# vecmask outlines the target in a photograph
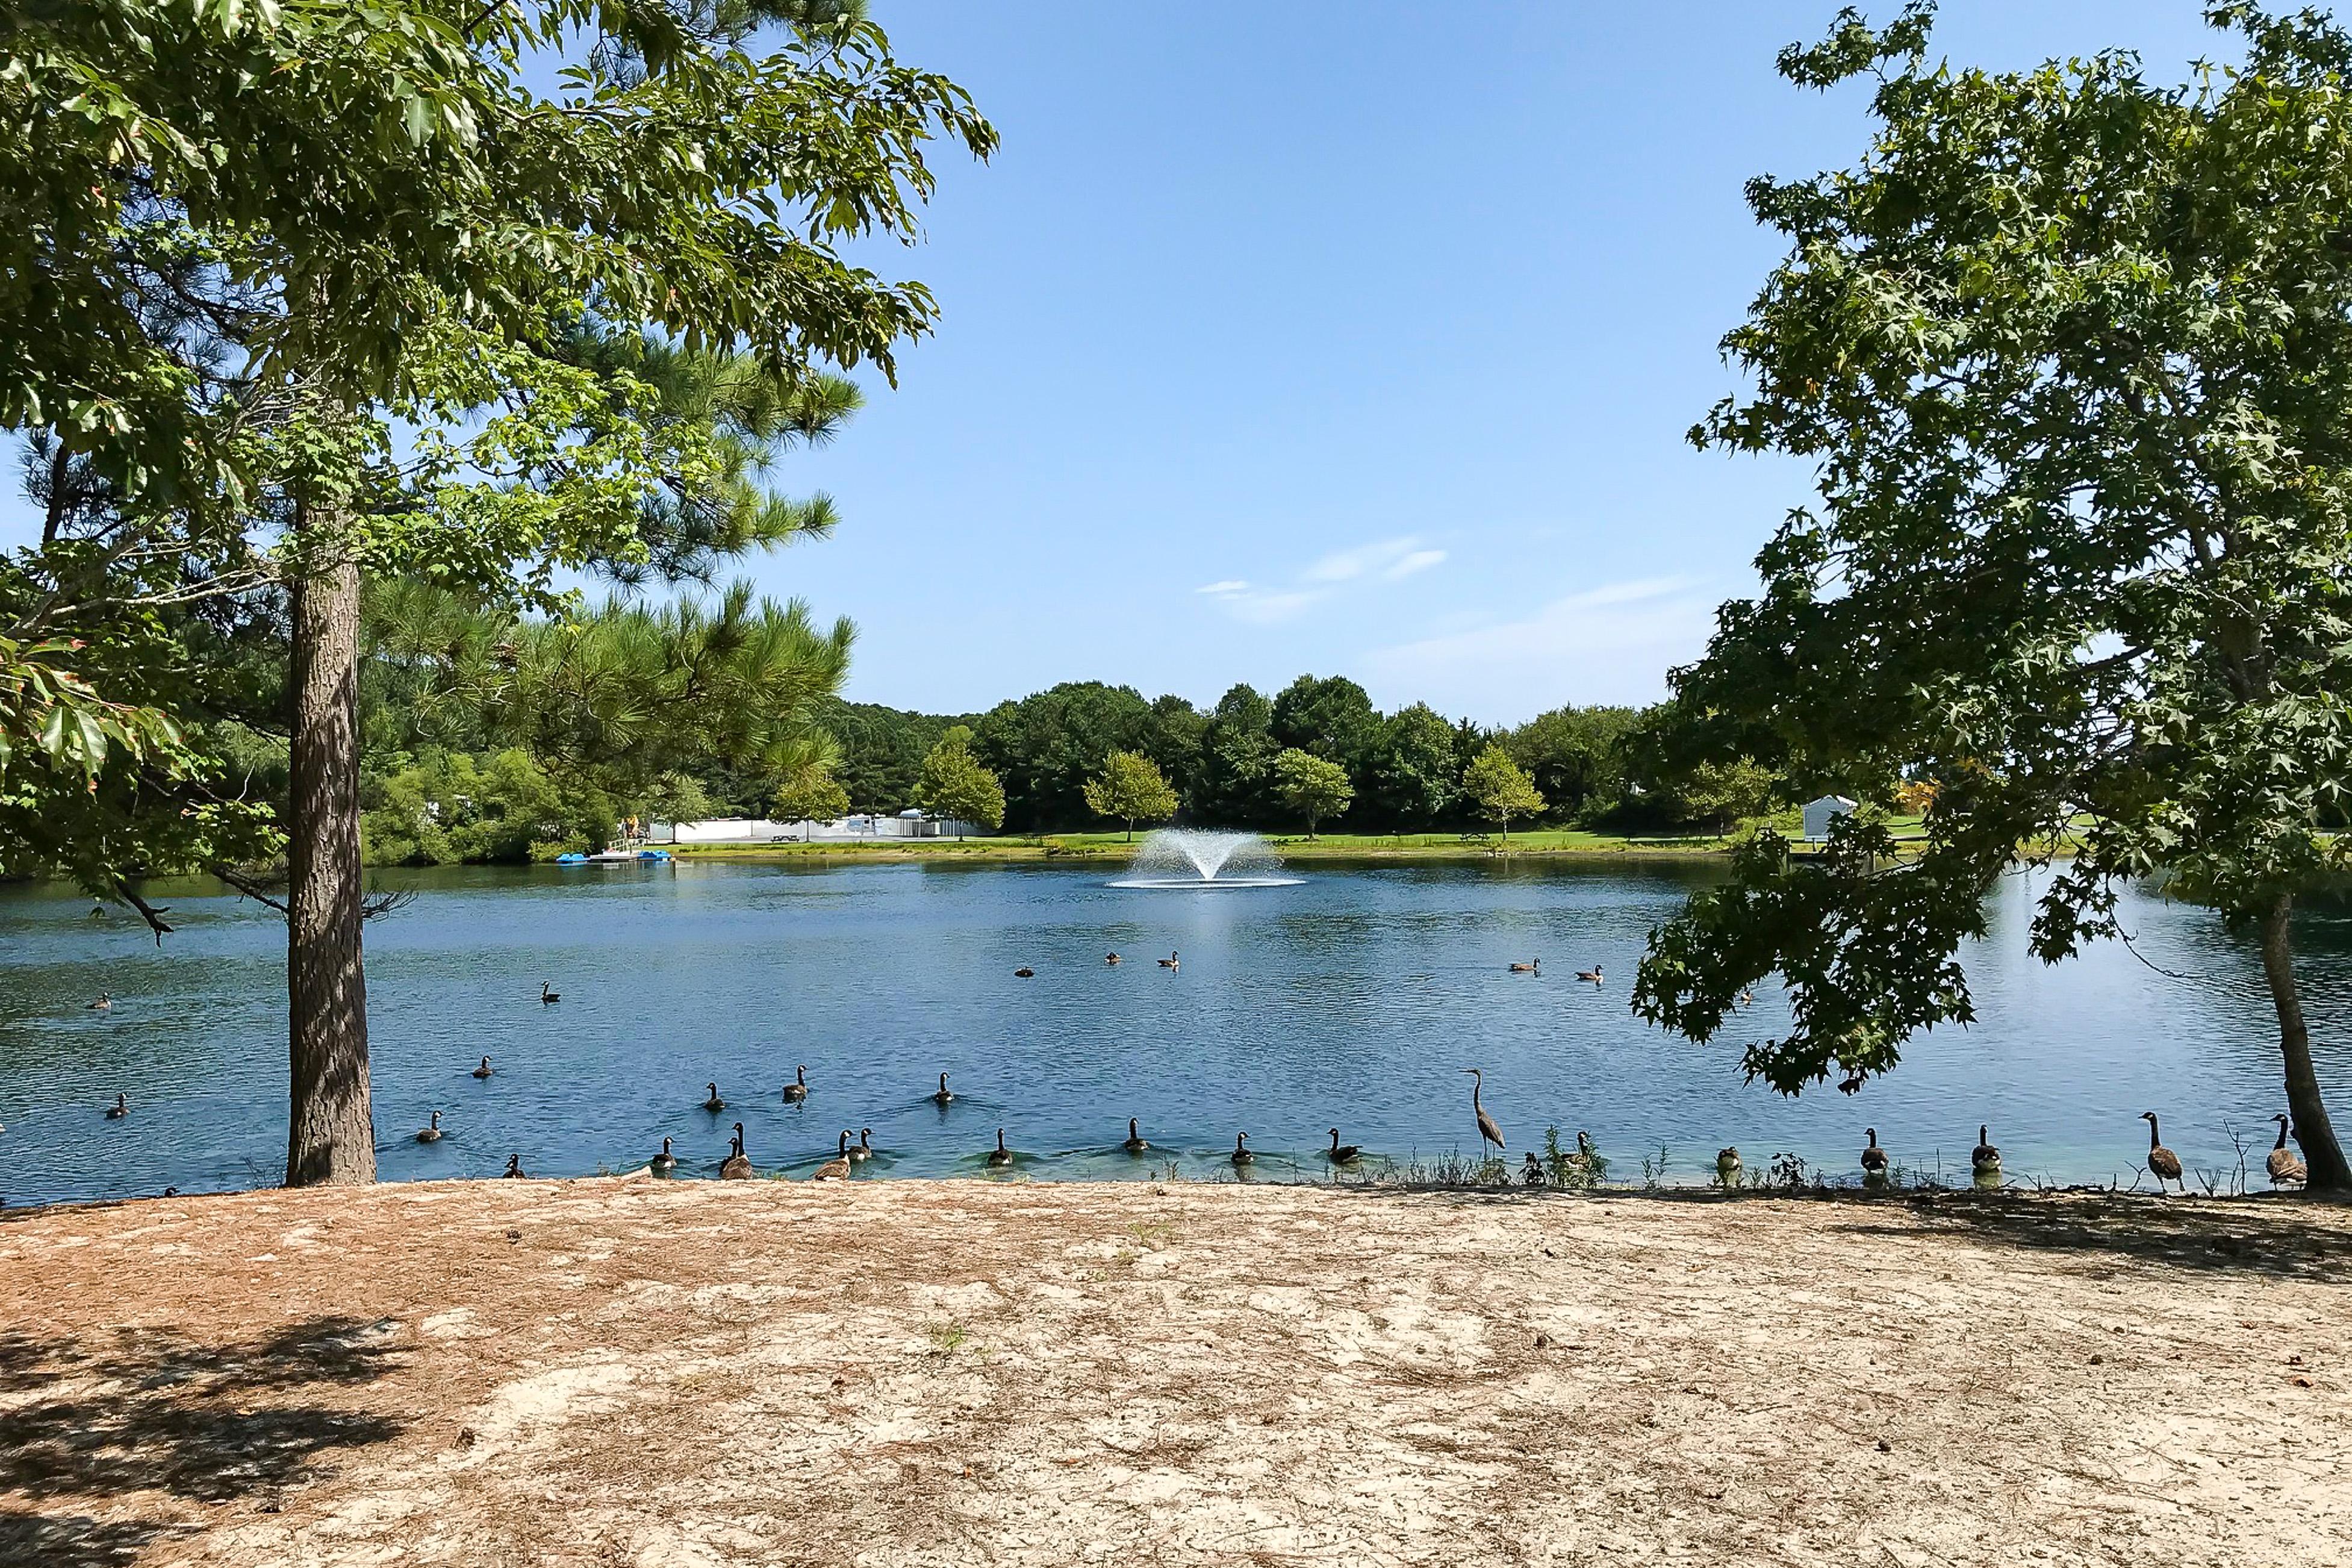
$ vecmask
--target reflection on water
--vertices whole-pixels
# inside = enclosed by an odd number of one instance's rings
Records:
[[[1624,1005],[1644,935],[1706,868],[1521,865],[1317,869],[1297,886],[1193,896],[1106,889],[1098,871],[886,865],[816,870],[739,865],[418,873],[419,901],[369,929],[376,1121],[385,1177],[495,1176],[515,1152],[535,1175],[635,1167],[674,1137],[680,1177],[714,1176],[737,1119],[759,1169],[803,1176],[868,1126],[877,1152],[857,1177],[982,1174],[1001,1124],[1026,1177],[1231,1176],[1234,1133],[1248,1131],[1258,1180],[1323,1176],[1330,1126],[1376,1158],[1434,1160],[1479,1150],[1463,1067],[1477,1066],[1515,1163],[1550,1124],[1590,1131],[1622,1180],[1665,1149],[1669,1182],[1710,1178],[1717,1150],[1737,1143],[1756,1171],[1784,1152],[1850,1176],[1871,1124],[1899,1169],[1965,1181],[1978,1123],[1989,1122],[2011,1179],[2103,1180],[2137,1163],[2151,1108],[2190,1169],[2236,1163],[2225,1127],[2259,1138],[2282,1100],[2273,1023],[2252,952],[2207,911],[2135,896],[2124,914],[2153,971],[2116,945],[2048,969],[2024,952],[2029,889],[2016,877],[1995,894],[1992,938],[1968,956],[1980,1022],[1918,1037],[1898,1073],[1848,1099],[1826,1088],[1790,1102],[1740,1079],[1740,1048],[1786,1021],[1770,986],[1720,1039],[1701,1048],[1642,1026]],[[89,921],[88,902],[54,890],[0,893],[0,1194],[10,1203],[272,1184],[282,1170],[286,1087],[281,926],[267,910],[192,886],[170,894],[176,932],[159,948],[130,920]],[[2323,1078],[2340,1104],[2352,1089],[2352,917],[2327,910],[2298,930]],[[1182,952],[1181,971],[1102,956]],[[789,1105],[779,1091],[805,1062],[810,1097]],[[1131,1115],[1152,1147],[1140,1158],[1120,1148]],[[958,1094],[945,1108],[929,1098],[942,1070]],[[1611,978],[1599,990],[1570,976],[1598,963]],[[446,1137],[414,1141],[437,1108]],[[714,1078],[729,1109],[700,1109]],[[119,1092],[131,1113],[100,1116]]]

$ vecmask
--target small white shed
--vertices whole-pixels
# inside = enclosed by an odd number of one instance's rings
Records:
[[[1807,842],[1824,842],[1830,835],[1832,825],[1836,818],[1852,815],[1857,805],[1853,800],[1832,794],[1807,803],[1802,809],[1803,835]]]

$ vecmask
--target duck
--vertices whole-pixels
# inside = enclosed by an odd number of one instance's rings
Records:
[[[956,1096],[948,1089],[948,1075],[942,1071],[939,1076],[939,1086],[935,1093],[930,1097],[936,1104],[944,1107],[952,1102]]]
[[[1526,963],[1515,962],[1509,963],[1509,973],[1521,973],[1539,974],[1540,959],[1536,959]]]
[[[2160,1192],[2166,1180],[2179,1183],[2185,1194],[2185,1184],[2181,1163],[2177,1154],[2160,1143],[2158,1115],[2151,1110],[2140,1113],[2140,1119],[2147,1121],[2150,1130],[2150,1142],[2147,1163],[2151,1173],[2158,1180]]]
[[[1015,969],[1013,973],[1014,977],[1026,979],[1034,977],[1034,969],[1025,965]]]
[[[441,1141],[444,1135],[440,1126],[441,1112],[436,1109],[430,1114],[428,1126],[415,1133],[415,1142],[427,1143]]]
[[[1356,1163],[1361,1154],[1360,1146],[1340,1144],[1339,1129],[1334,1127],[1329,1130],[1331,1143],[1326,1153],[1327,1160],[1335,1164],[1347,1164]]]
[[[1003,1129],[998,1128],[996,1138],[996,1147],[986,1155],[986,1164],[992,1168],[1002,1168],[1013,1165],[1014,1157],[1006,1146]]]
[[[812,1173],[812,1181],[846,1180],[851,1176],[852,1164],[848,1152],[849,1132],[845,1130],[839,1133],[838,1151],[835,1158],[822,1164]]]
[[[707,1085],[709,1094],[701,1108],[714,1114],[724,1110],[727,1107],[726,1103],[719,1095],[714,1080]]]
[[[1148,1151],[1151,1145],[1139,1134],[1138,1119],[1130,1118],[1129,1123],[1129,1134],[1120,1146],[1124,1152],[1131,1155],[1140,1154]]]
[[[541,998],[541,1005],[552,1005],[561,1001],[560,994],[551,989],[548,983],[543,981]]]
[[[1156,961],[1159,967],[1171,971],[1176,971],[1179,967],[1180,953],[1172,949],[1169,957]]]
[[[505,1179],[528,1179],[527,1174],[520,1167],[519,1154],[510,1154],[507,1166],[502,1174]]]
[[[733,1135],[730,1141],[730,1152],[719,1166],[719,1177],[726,1180],[742,1180],[751,1178],[754,1172],[745,1151],[744,1128],[740,1121],[733,1125]]]
[[[859,1141],[856,1146],[846,1149],[845,1156],[852,1161],[861,1163],[871,1160],[875,1153],[870,1142],[870,1128],[862,1128],[859,1132]]]
[[[1115,966],[1122,963],[1122,955],[1114,951],[1107,953],[1105,961],[1107,966]]]
[[[101,993],[96,999],[87,1004],[87,1010],[110,1011],[112,1005],[110,993]]]
[[[2290,1117],[2282,1113],[2272,1118],[2279,1126],[2278,1141],[2267,1157],[2267,1171],[2273,1187],[2307,1184],[2308,1173],[2306,1163],[2287,1148],[2290,1124]]]
[[[1866,1128],[1866,1145],[1860,1157],[1860,1163],[1867,1179],[1884,1180],[1887,1173],[1889,1165],[1888,1154],[1878,1143],[1874,1127]]]
[[[784,1086],[782,1091],[782,1100],[789,1103],[804,1102],[808,1095],[808,1089],[805,1082],[805,1065],[796,1066],[794,1081]]]
[[[1989,1142],[1989,1125],[1980,1123],[1979,1143],[1972,1149],[1970,1157],[1972,1171],[1978,1176],[1998,1176],[2001,1172],[2001,1157],[1999,1150]]]
[[[1716,1164],[1719,1181],[1726,1186],[1736,1184],[1742,1169],[1742,1160],[1736,1146],[1728,1146],[1719,1151]]]
[[[1245,1147],[1249,1134],[1241,1131],[1237,1136],[1234,1149],[1230,1156],[1230,1163],[1237,1167],[1247,1166],[1255,1163],[1255,1154]]]
[[[1597,987],[1603,984],[1603,975],[1601,966],[1597,963],[1592,969],[1577,973],[1576,979],[1580,982],[1592,984]]]
[[[127,1096],[119,1092],[115,1104],[105,1109],[104,1115],[106,1119],[121,1119],[127,1116]]]
[[[469,1074],[478,1079],[485,1079],[494,1075],[489,1057],[485,1056],[480,1060],[480,1065]]]
[[[648,1169],[658,1173],[667,1173],[675,1170],[678,1163],[672,1151],[672,1138],[665,1136],[662,1141],[660,1152],[648,1162]]]

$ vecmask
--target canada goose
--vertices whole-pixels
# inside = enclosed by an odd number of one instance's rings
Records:
[[[1141,1154],[1149,1150],[1150,1144],[1139,1134],[1138,1119],[1130,1117],[1129,1135],[1120,1146],[1129,1154]]]
[[[805,1081],[805,1066],[796,1066],[795,1081],[784,1086],[782,1091],[782,1098],[786,1102],[798,1103],[806,1100],[808,1090]]]
[[[100,996],[87,1005],[87,1010],[109,1011],[112,1005],[110,993],[101,993]]]
[[[2274,1187],[2290,1184],[2302,1184],[2307,1183],[2308,1173],[2305,1163],[2286,1147],[2290,1123],[2286,1114],[2277,1114],[2271,1119],[2279,1124],[2278,1140],[2266,1161],[2269,1176]]]
[[[1006,1147],[1003,1129],[998,1128],[996,1138],[996,1147],[986,1155],[986,1164],[993,1169],[1013,1165],[1014,1156]]]
[[[1597,1152],[1587,1131],[1580,1130],[1577,1134],[1577,1151],[1568,1157],[1569,1163],[1578,1170],[1590,1171],[1596,1169],[1598,1165]]]
[[[1334,1126],[1330,1131],[1331,1144],[1327,1152],[1327,1159],[1334,1164],[1346,1164],[1357,1162],[1361,1154],[1360,1147],[1354,1145],[1342,1145],[1339,1142],[1339,1130]]]
[[[1736,1146],[1728,1146],[1719,1151],[1716,1164],[1719,1182],[1726,1186],[1736,1184],[1743,1167],[1741,1158]]]
[[[1246,1140],[1249,1135],[1245,1132],[1239,1132],[1234,1149],[1230,1156],[1230,1163],[1237,1167],[1252,1165],[1255,1162],[1255,1154],[1246,1148]]]
[[[1539,974],[1540,959],[1537,959],[1527,963],[1514,962],[1509,963],[1509,973],[1523,973]]]
[[[939,1087],[935,1093],[930,1097],[936,1104],[944,1107],[952,1102],[955,1097],[948,1087],[948,1075],[944,1071],[939,1075]]]
[[[1179,969],[1180,953],[1172,949],[1171,955],[1165,959],[1157,960],[1158,967],[1172,971]]]
[[[2177,1154],[2160,1144],[2158,1117],[2154,1111],[2140,1112],[2140,1119],[2147,1121],[2150,1127],[2150,1143],[2147,1163],[2151,1173],[2158,1179],[2160,1192],[2167,1179],[2179,1183],[2185,1194],[2185,1184],[2180,1162]]]
[[[1738,998],[1738,1005],[1742,1008],[1747,1008],[1753,1005],[1755,997],[1752,988],[1743,988]]]
[[[1603,983],[1601,965],[1596,964],[1591,970],[1578,972],[1576,977],[1578,981],[1591,984],[1598,987]]]
[[[702,1109],[714,1114],[722,1111],[726,1109],[726,1103],[719,1094],[715,1081],[708,1083],[708,1097],[702,1105]]]
[[[722,1163],[719,1169],[720,1179],[741,1180],[751,1178],[753,1173],[751,1164],[745,1151],[744,1131],[743,1124],[739,1121],[734,1124],[730,1154]]]
[[[835,1158],[820,1165],[812,1174],[812,1181],[846,1180],[851,1176],[852,1166],[848,1152],[849,1133],[845,1130],[839,1134],[838,1152]]]
[[[1013,971],[1014,977],[1026,979],[1034,977],[1034,972],[1033,968],[1024,965]]]
[[[478,1079],[485,1079],[493,1075],[489,1058],[486,1056],[481,1058],[479,1066],[469,1075]]]
[[[106,1119],[121,1119],[127,1116],[127,1096],[119,1092],[116,1102],[111,1106],[105,1109],[104,1115]]]
[[[527,1173],[520,1168],[519,1154],[510,1154],[506,1169],[502,1173],[505,1179],[527,1179]]]
[[[441,1112],[435,1109],[430,1114],[428,1126],[415,1133],[415,1141],[421,1143],[427,1143],[443,1140],[443,1134],[440,1125]]]
[[[1989,1142],[1989,1126],[1980,1123],[1979,1143],[1971,1150],[1971,1166],[1974,1173],[1980,1176],[1998,1176],[2001,1171],[2001,1157],[1999,1150]]]
[[[1475,1120],[1482,1140],[1481,1153],[1484,1158],[1486,1143],[1491,1142],[1499,1150],[1506,1148],[1505,1139],[1498,1127],[1484,1109],[1481,1098],[1483,1088],[1483,1072],[1475,1068],[1462,1070],[1474,1077],[1473,1108]]]
[[[672,1138],[666,1136],[662,1139],[661,1152],[648,1162],[649,1169],[656,1173],[666,1173],[675,1170],[677,1162],[672,1151]]]
[[[1884,1179],[1887,1173],[1889,1163],[1887,1152],[1878,1143],[1874,1127],[1866,1129],[1866,1145],[1860,1157],[1860,1163],[1867,1179]]]
[[[1115,966],[1122,962],[1122,955],[1116,952],[1111,952],[1107,953],[1105,962],[1107,965]]]
[[[848,1159],[861,1163],[872,1159],[875,1152],[870,1144],[870,1128],[860,1129],[858,1144],[846,1150],[845,1154]]]
[[[551,1005],[560,1002],[561,998],[560,994],[551,989],[548,983],[543,981],[541,998],[542,1005]]]

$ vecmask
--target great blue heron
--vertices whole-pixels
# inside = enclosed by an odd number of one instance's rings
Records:
[[[1507,1148],[1504,1137],[1497,1125],[1487,1113],[1482,1105],[1483,1070],[1474,1068],[1462,1070],[1474,1077],[1473,1109],[1475,1121],[1482,1140],[1481,1152],[1484,1158],[1486,1144],[1492,1143],[1498,1151]]]

